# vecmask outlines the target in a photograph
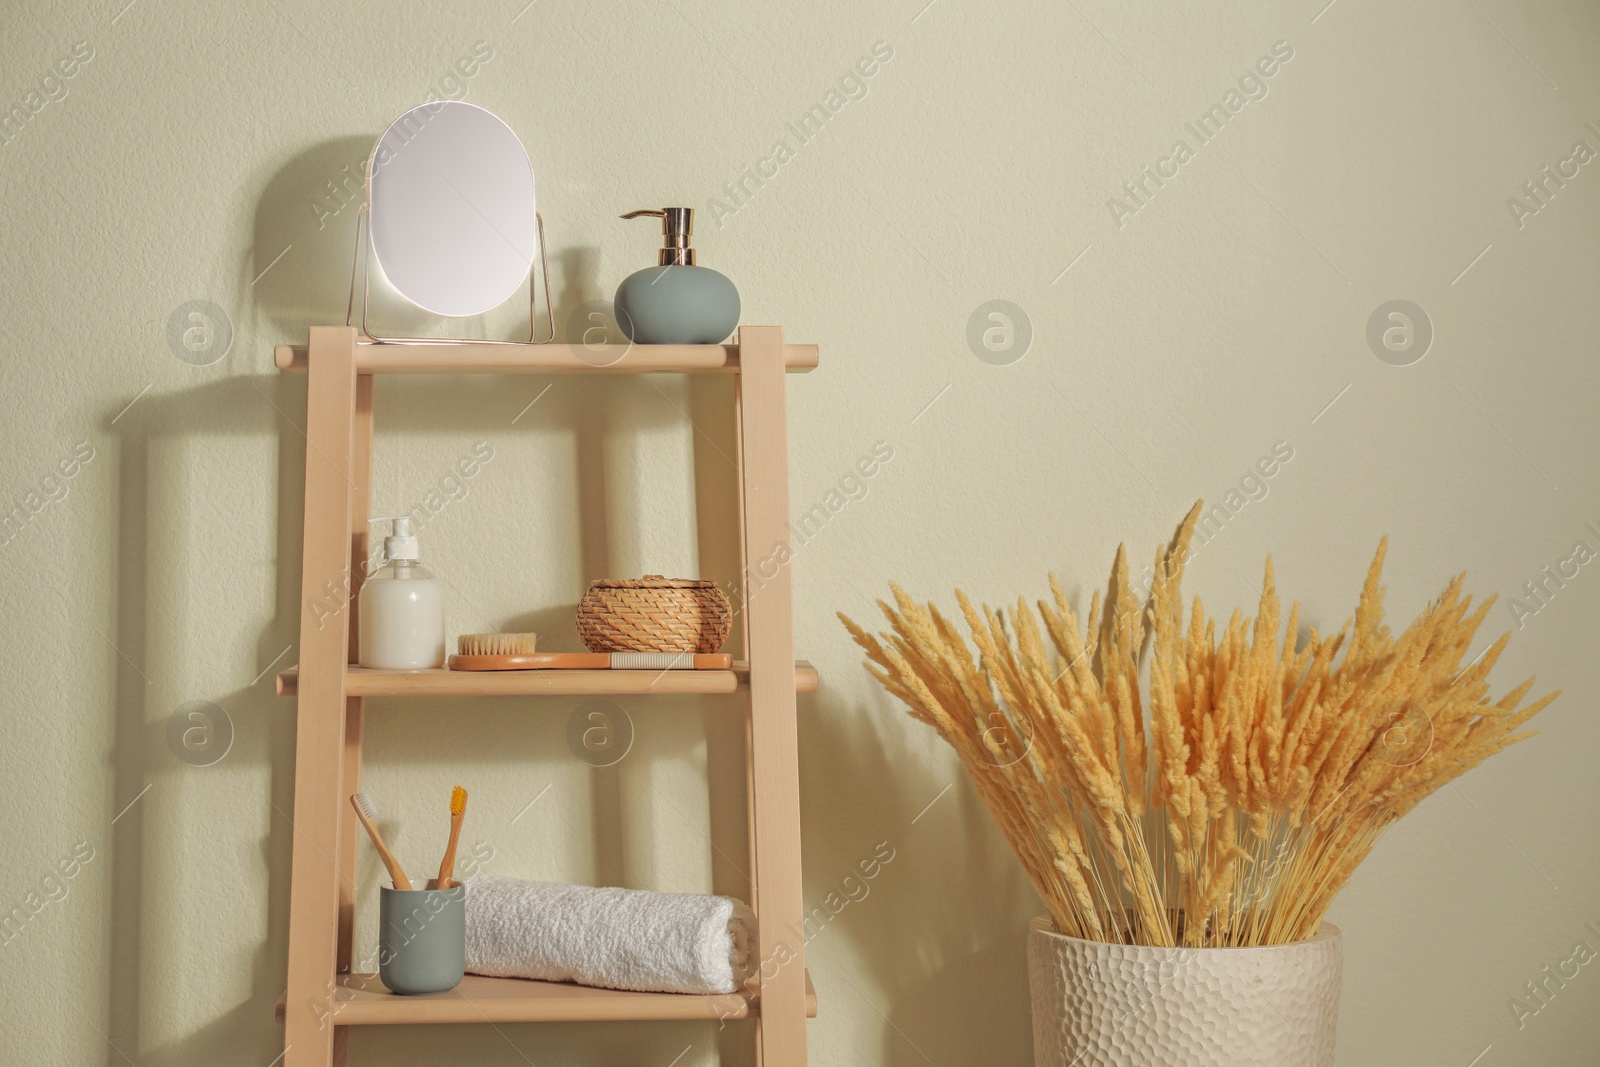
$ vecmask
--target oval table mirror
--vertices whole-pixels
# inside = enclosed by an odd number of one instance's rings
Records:
[[[367,252],[399,296],[424,311],[447,317],[478,316],[502,304],[525,283],[529,283],[530,342],[534,340],[536,311],[530,277],[536,252],[543,262],[542,222],[536,208],[533,170],[525,148],[512,130],[497,116],[478,106],[455,100],[422,104],[397,118],[377,141],[369,160],[365,210],[367,244],[358,233],[358,257]],[[380,338],[367,327],[368,279],[362,258],[362,330],[379,343],[450,343],[454,338]],[[351,313],[353,318],[355,278],[353,271]],[[544,277],[548,307],[548,274]]]

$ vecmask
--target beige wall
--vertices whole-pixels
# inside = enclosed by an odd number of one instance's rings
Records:
[[[894,458],[797,553],[798,643],[825,681],[801,706],[807,900],[819,905],[883,841],[896,858],[809,946],[823,1013],[810,1027],[813,1065],[1029,1063],[1023,932],[1039,905],[946,751],[872,687],[832,612],[863,616],[891,576],[926,596],[1039,594],[1050,570],[1086,598],[1124,538],[1144,557],[1198,495],[1220,501],[1279,441],[1294,454],[1199,554],[1190,586],[1214,608],[1252,601],[1264,553],[1319,626],[1345,617],[1377,537],[1390,533],[1391,611],[1407,618],[1462,567],[1475,590],[1508,597],[1600,536],[1595,404],[1600,164],[1581,166],[1536,214],[1507,206],[1523,184],[1600,140],[1599,10],[1576,0],[1245,5],[896,3],[776,9],[709,0],[648,4],[266,3],[12,4],[0,17],[0,104],[43,103],[0,146],[3,503],[50,500],[6,544],[1,903],[21,905],[60,861],[76,872],[3,949],[0,1060],[10,1063],[262,1064],[278,1055],[292,797],[292,705],[272,697],[269,668],[294,662],[305,381],[274,372],[270,347],[342,315],[354,210],[326,197],[389,119],[435,90],[490,107],[524,136],[537,168],[562,321],[652,259],[652,230],[614,215],[666,203],[700,207],[700,257],[740,284],[746,319],[821,345],[822,369],[791,381],[792,501],[809,509],[881,439]],[[1543,733],[1426,803],[1382,843],[1333,911],[1348,939],[1339,1064],[1588,1065],[1600,1040],[1600,975],[1587,965],[1518,1029],[1507,1001],[1599,935],[1600,859],[1583,814],[1596,808],[1599,577],[1589,565],[1524,618],[1497,606],[1496,629],[1519,624],[1501,686],[1531,673],[1568,694],[1542,717]],[[450,629],[532,624],[558,645],[588,577],[656,571],[732,576],[726,382],[562,381],[513,424],[543,381],[382,382],[375,513],[417,503],[481,440],[495,456],[421,532],[427,558],[451,580]],[[719,702],[628,704],[638,736],[620,765],[594,771],[567,750],[572,700],[473,705],[379,702],[370,719],[370,779],[403,853],[425,867],[452,782],[472,787],[469,839],[505,874],[740,893],[745,856],[736,712]],[[476,1028],[359,1034],[356,1063],[639,1064],[746,1062],[710,1025]],[[1379,361],[1365,339],[1373,310],[1395,298],[1419,304],[1435,330],[1427,357],[1404,368]],[[169,318],[189,300],[212,300],[232,324],[231,352],[211,367],[185,364],[166,339]],[[167,739],[174,713],[196,699],[221,706],[235,733],[226,758],[206,768],[180,762]],[[1025,310],[1032,348],[1011,366],[980,361],[965,338],[974,309],[998,298]],[[893,54],[807,144],[787,129],[879,43]],[[1291,52],[1208,144],[1186,129],[1280,43]],[[1140,205],[1120,191],[1182,139],[1193,155]],[[790,157],[741,203],[712,201],[784,140]],[[493,51],[468,79],[446,80],[475,46]],[[363,904],[371,904],[379,870],[363,850]]]

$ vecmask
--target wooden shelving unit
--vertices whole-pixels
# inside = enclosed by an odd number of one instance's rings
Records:
[[[796,693],[816,691],[818,675],[809,663],[794,659],[791,582],[787,560],[752,584],[748,564],[789,540],[785,373],[814,369],[819,359],[816,346],[786,344],[778,327],[742,327],[735,345],[656,346],[375,344],[346,327],[312,327],[308,346],[277,346],[274,360],[280,369],[309,376],[299,665],[278,677],[278,692],[297,698],[296,766],[287,989],[277,1011],[285,1032],[284,1067],[345,1067],[348,1028],[357,1025],[753,1018],[757,1061],[763,1067],[804,1067],[807,1020],[817,1009],[798,931],[803,929]],[[756,958],[763,963],[749,989],[725,996],[647,994],[469,975],[454,992],[433,996],[396,996],[371,975],[351,974],[359,825],[346,798],[359,789],[365,698],[571,695],[731,694],[741,696],[746,713],[752,907],[757,915]],[[354,665],[357,595],[367,556],[375,375],[382,373],[474,374],[633,373],[734,373],[743,587],[761,590],[744,601],[743,626],[746,660],[725,671],[584,671],[474,672],[367,670]],[[348,590],[345,625],[327,625],[325,599],[329,588]]]

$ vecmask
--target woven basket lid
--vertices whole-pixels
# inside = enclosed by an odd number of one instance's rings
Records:
[[[661,575],[646,575],[637,579],[596,579],[590,583],[591,588],[665,588],[700,589],[716,587],[716,582],[709,580],[666,578]]]

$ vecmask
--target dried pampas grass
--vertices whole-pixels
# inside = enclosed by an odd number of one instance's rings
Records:
[[[1291,608],[1284,640],[1270,556],[1254,622],[1236,611],[1221,630],[1196,598],[1186,626],[1179,584],[1201,503],[1195,504],[1173,544],[1158,552],[1152,593],[1145,603],[1132,592],[1125,549],[1118,549],[1108,602],[1094,596],[1083,628],[1052,576],[1053,603],[1039,601],[1037,618],[1020,599],[1013,614],[976,607],[957,590],[972,645],[935,606],[918,604],[894,585],[895,607],[879,602],[892,630],[875,637],[840,614],[882,685],[953,746],[1062,933],[1091,940],[1163,946],[1228,947],[1282,944],[1312,936],[1337,893],[1385,829],[1444,784],[1533,731],[1519,731],[1556,693],[1518,709],[1533,680],[1489,704],[1487,679],[1510,634],[1464,667],[1461,661],[1494,598],[1472,609],[1459,575],[1403,633],[1394,637],[1382,621],[1381,542],[1368,574],[1354,619],[1330,637],[1315,631],[1298,643],[1298,605]],[[1147,620],[1151,633],[1147,682],[1141,686]]]

